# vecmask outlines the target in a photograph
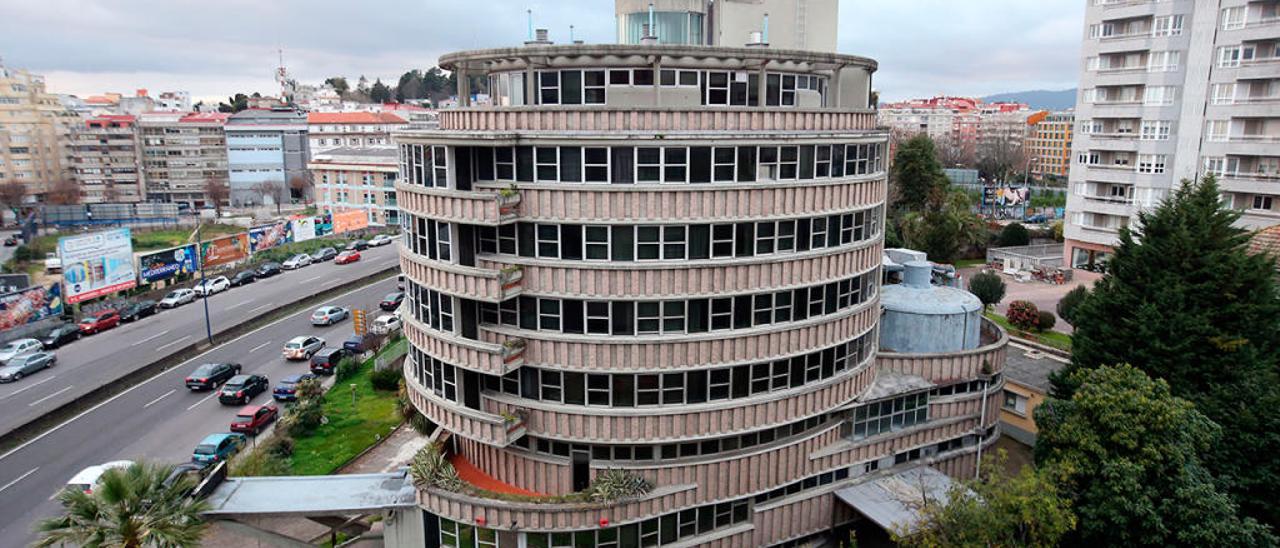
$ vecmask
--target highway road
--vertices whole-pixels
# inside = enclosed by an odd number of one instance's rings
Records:
[[[206,330],[203,303],[197,301],[75,341],[56,350],[58,366],[12,383],[0,385],[0,436],[115,379],[119,379],[152,361],[205,338]],[[347,265],[337,265],[331,262],[316,264],[225,291],[209,298],[209,310],[214,334],[309,296],[392,266],[398,262],[395,244],[362,251],[362,261]]]
[[[76,472],[88,466],[121,459],[177,463],[188,461],[195,445],[208,433],[226,432],[238,406],[222,406],[212,392],[190,392],[183,385],[184,377],[201,363],[216,361],[240,362],[244,373],[266,374],[272,385],[284,376],[307,371],[305,362],[284,362],[281,353],[284,342],[295,336],[314,333],[324,338],[329,346],[338,345],[353,332],[350,318],[330,327],[312,327],[309,322],[311,308],[276,321],[212,349],[176,367],[155,376],[81,414],[0,457],[0,539],[0,547],[22,547],[35,540],[31,530],[37,521],[56,514],[60,506],[52,498]],[[324,304],[377,311],[377,304],[386,293],[396,290],[394,277],[329,298]],[[328,283],[328,275],[309,280],[328,267],[316,266],[277,278],[288,283],[259,284],[271,290],[261,293],[267,299],[289,288],[314,292]],[[244,304],[246,289],[219,296],[219,308],[238,305],[238,309],[257,307],[257,303]],[[59,385],[80,382],[60,365],[29,379],[57,376]],[[120,351],[124,360],[131,354],[153,352],[154,342]],[[375,257],[394,256],[394,248],[390,246],[373,252]],[[174,329],[164,320],[158,319],[150,329]],[[254,398],[255,405],[271,400],[269,392]]]

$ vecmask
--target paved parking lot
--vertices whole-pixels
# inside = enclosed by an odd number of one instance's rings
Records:
[[[1080,285],[1092,286],[1103,275],[1078,269],[1073,271],[1073,280],[1061,285],[1056,285],[1038,281],[1018,282],[1011,276],[1001,273],[1000,275],[1006,282],[1006,293],[1004,298],[995,308],[1002,315],[1006,314],[1008,303],[1018,300],[1029,300],[1041,310],[1046,310],[1054,313],[1056,318],[1056,305],[1065,294]],[[1070,334],[1074,329],[1059,317],[1052,330]],[[960,273],[966,280],[981,271],[981,267],[961,269]]]

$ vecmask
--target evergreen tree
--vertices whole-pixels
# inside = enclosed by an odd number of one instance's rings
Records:
[[[938,160],[933,141],[927,135],[919,134],[901,143],[895,155],[891,173],[892,184],[896,186],[897,201],[896,206],[907,211],[921,211],[931,202],[940,202],[949,184]]]
[[[1006,292],[1006,284],[1000,276],[992,272],[981,272],[971,277],[969,281],[969,291],[979,298],[983,305],[985,311],[1002,300]]]
[[[375,103],[386,103],[391,101],[392,97],[390,88],[377,79],[370,90],[369,93],[370,100]]]
[[[1196,184],[1186,182],[1153,211],[1140,213],[1136,228],[1123,229],[1106,274],[1070,316],[1074,330],[1072,363],[1052,378],[1056,396],[1068,399],[1078,385],[1074,371],[1130,362],[1150,375],[1167,381],[1174,395],[1193,401],[1199,410],[1225,429],[1222,441],[1213,445],[1208,459],[1214,472],[1250,516],[1272,525],[1280,524],[1280,454],[1280,307],[1270,260],[1247,252],[1248,233],[1233,226],[1239,214],[1222,206],[1218,187],[1211,177]]]

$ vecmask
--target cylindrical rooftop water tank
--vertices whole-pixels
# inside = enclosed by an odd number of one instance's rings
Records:
[[[977,348],[980,343],[981,301],[975,296],[964,289],[931,285],[932,264],[924,261],[914,261],[904,264],[903,284],[886,285],[882,289],[881,302],[885,309],[881,324],[880,344],[883,351],[906,353],[928,353],[949,352]]]

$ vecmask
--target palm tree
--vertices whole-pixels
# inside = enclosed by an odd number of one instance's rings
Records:
[[[173,468],[169,466],[140,463],[124,469],[111,469],[104,473],[96,489],[89,494],[76,490],[63,491],[58,497],[65,509],[64,515],[42,521],[36,528],[41,536],[34,546],[47,547],[65,544],[90,547],[117,546],[129,548],[153,547],[198,547],[206,524],[199,515],[209,507],[206,502],[186,496],[194,487],[194,480],[186,475],[169,485],[164,485]]]

